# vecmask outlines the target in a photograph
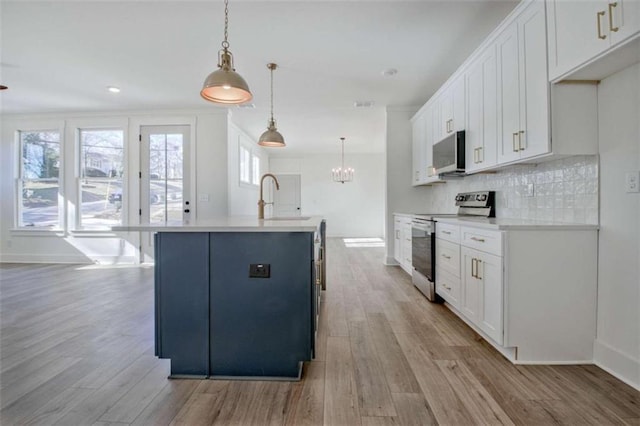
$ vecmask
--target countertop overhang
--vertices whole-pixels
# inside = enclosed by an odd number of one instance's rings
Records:
[[[116,232],[313,232],[317,230],[323,220],[323,216],[313,216],[302,219],[294,218],[276,218],[258,219],[252,216],[229,216],[227,217],[220,217],[204,220],[199,220],[187,222],[181,222],[177,221],[160,224],[146,224],[122,226],[113,226],[111,229]]]

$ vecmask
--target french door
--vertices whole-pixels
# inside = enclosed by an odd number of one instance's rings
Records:
[[[191,216],[190,193],[189,171],[190,125],[175,125],[167,126],[141,126],[140,136],[141,150],[140,197],[140,224],[160,225],[170,223],[178,223],[188,221]],[[141,237],[141,259],[146,260],[153,257],[153,233],[144,233]]]

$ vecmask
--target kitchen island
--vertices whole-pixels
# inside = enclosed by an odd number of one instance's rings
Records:
[[[257,219],[249,217],[226,217],[201,222],[113,227],[114,231],[139,232],[154,232],[155,272],[155,349],[157,357],[171,359],[171,377],[223,378],[300,379],[303,361],[311,360],[314,354],[319,292],[320,230],[323,223],[322,217]]]

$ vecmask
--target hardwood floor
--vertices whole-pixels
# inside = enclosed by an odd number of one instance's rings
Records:
[[[306,364],[302,382],[168,380],[169,361],[154,358],[153,303],[153,268],[140,267],[98,267],[75,265],[32,265],[4,264],[0,266],[0,424],[59,425],[377,425],[566,424],[571,425],[640,424],[640,393],[595,366],[513,366],[442,305],[431,304],[412,286],[408,275],[397,267],[384,267],[382,248],[346,248],[341,239],[329,239],[327,292],[323,296],[317,358]]]

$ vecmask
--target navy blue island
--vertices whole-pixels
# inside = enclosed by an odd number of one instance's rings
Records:
[[[199,223],[114,227],[114,231],[132,231],[155,232],[155,356],[171,360],[171,378],[271,379],[298,380],[301,376],[303,363],[314,357],[319,298],[321,289],[324,251],[324,222],[321,217],[257,219],[246,217],[229,217]]]

